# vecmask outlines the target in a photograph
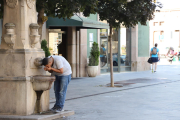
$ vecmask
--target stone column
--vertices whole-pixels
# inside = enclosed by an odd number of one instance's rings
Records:
[[[129,66],[131,61],[131,28],[126,28],[126,58],[125,65]]]
[[[67,37],[67,59],[71,66],[72,70],[72,76],[73,78],[76,77],[76,28],[74,27],[68,27],[67,34],[68,34]]]
[[[138,60],[138,25],[137,25],[133,28],[131,28],[131,36],[134,36],[132,37],[131,38],[131,63],[132,61],[131,66],[131,70],[133,71],[137,71],[137,66],[138,62],[137,64]]]
[[[97,42],[99,46],[99,52],[101,47],[100,42],[100,29],[97,29]],[[99,59],[98,71],[97,75],[100,75],[101,73],[100,59],[100,56]],[[99,21],[99,14],[97,14],[97,21]]]
[[[131,37],[132,35],[131,40],[131,63],[132,61],[131,66],[131,71],[141,71],[150,70],[150,65],[147,61],[149,57],[139,57],[138,54],[138,25],[137,25],[133,28],[131,28]]]
[[[46,38],[48,49],[49,47],[49,29],[46,29]]]
[[[87,30],[85,29],[81,30],[80,31],[80,41],[79,48],[80,46],[79,50],[80,54],[79,52],[79,62],[80,64],[79,77],[87,77],[87,73],[86,69],[87,65]]]
[[[2,35],[2,19],[0,19],[0,43],[1,45]]]
[[[6,0],[4,4],[3,28],[2,40],[0,48],[0,55],[1,59],[0,66],[1,67],[0,72],[0,114],[15,115],[29,115],[33,113],[36,100],[36,95],[33,89],[30,76],[37,75],[44,75],[45,73],[42,67],[35,67],[34,62],[35,58],[40,57],[44,57],[45,55],[43,50],[41,49],[39,36],[38,31],[36,7],[36,0]],[[43,111],[48,110],[49,108],[49,91],[45,91],[42,96],[42,107]]]
[[[79,31],[77,31],[76,34],[76,77],[79,77],[79,63],[80,65],[79,60]]]

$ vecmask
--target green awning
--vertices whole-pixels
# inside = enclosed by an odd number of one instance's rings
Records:
[[[80,29],[109,29],[109,25],[101,22],[89,19],[82,17],[74,16],[69,19],[66,19],[65,22],[62,18],[60,19],[58,18],[48,17],[48,21],[46,22],[46,26],[47,28],[56,27],[76,27]]]

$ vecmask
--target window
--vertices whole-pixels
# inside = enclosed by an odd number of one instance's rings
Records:
[[[61,35],[63,34],[59,33],[58,34],[58,39],[61,39]]]
[[[158,22],[154,22],[153,25],[154,26],[158,26]]]
[[[165,21],[159,23],[160,26],[164,26],[164,22]]]
[[[164,31],[162,31],[161,30],[160,35],[164,35]]]

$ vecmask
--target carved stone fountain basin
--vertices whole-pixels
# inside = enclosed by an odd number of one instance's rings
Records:
[[[35,115],[37,113],[42,113],[43,109],[42,111],[41,105],[41,101],[40,103],[41,96],[43,93],[43,91],[49,90],[51,88],[52,84],[55,80],[55,76],[43,75],[34,75],[36,76],[31,76],[31,80],[33,88],[36,93],[37,97],[34,111]]]
[[[32,77],[31,80],[33,87],[34,90],[37,91],[45,91],[50,89],[52,85],[52,84],[55,80],[55,76],[45,75],[37,75],[33,76],[30,77]]]

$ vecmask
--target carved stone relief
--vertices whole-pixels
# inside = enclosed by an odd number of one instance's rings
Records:
[[[30,24],[30,32],[31,30],[30,35],[31,43],[31,47],[34,48],[37,43],[38,43],[40,39],[40,34],[39,36],[38,31],[39,25],[37,23],[34,23]]]
[[[37,0],[27,0],[27,4],[30,9],[35,5],[35,1]]]
[[[4,34],[4,39],[7,44],[12,48],[14,47],[14,44],[16,39],[15,30],[14,30],[16,26],[15,25],[14,23],[6,23],[5,26],[6,30],[6,34]]]
[[[18,0],[6,0],[7,4],[7,6],[11,8],[15,8],[18,3]]]

